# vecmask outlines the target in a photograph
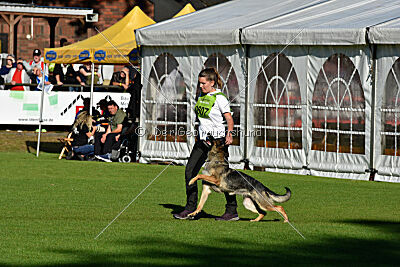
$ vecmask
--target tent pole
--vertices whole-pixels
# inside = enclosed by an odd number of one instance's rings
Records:
[[[94,62],[92,62],[91,77],[91,86],[90,97],[90,101],[89,114],[92,115],[93,115],[92,113],[93,99],[94,83]]]
[[[42,71],[42,80],[40,83],[42,88],[41,97],[40,111],[39,124],[39,130],[37,144],[37,151],[36,156],[39,157],[40,144],[42,127],[43,117],[43,109],[44,99],[44,95],[45,87],[44,89],[45,76],[47,64],[44,64],[44,70],[40,70]]]

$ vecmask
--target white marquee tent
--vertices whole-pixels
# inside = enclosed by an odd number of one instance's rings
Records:
[[[230,100],[234,116],[236,136],[230,150],[230,163],[243,165],[244,163],[274,171],[368,180],[371,176],[380,181],[400,182],[400,53],[400,0],[357,0],[350,2],[342,0],[280,0],[236,0],[137,30],[136,39],[141,46],[143,78],[141,126],[144,131],[140,139],[140,149],[143,161],[173,161],[185,163],[194,142],[193,133],[196,127],[194,108],[197,92],[197,75],[203,67],[216,67],[224,82],[223,90]]]

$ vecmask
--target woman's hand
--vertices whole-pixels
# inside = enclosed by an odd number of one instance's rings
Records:
[[[105,143],[107,136],[107,134],[103,134],[101,139],[101,143]]]
[[[225,140],[226,138],[225,144],[228,145],[232,144],[233,140],[232,133],[234,126],[233,118],[232,117],[231,113],[227,112],[228,113],[224,113],[224,116],[227,122],[228,126],[228,130]]]
[[[228,131],[228,132],[225,138],[225,144],[228,145],[232,144],[233,140],[233,139],[231,131]]]

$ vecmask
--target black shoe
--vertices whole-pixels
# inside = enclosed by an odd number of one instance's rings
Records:
[[[239,219],[239,218],[238,214],[226,213],[225,212],[222,216],[214,218],[216,219],[214,220],[221,221],[238,221]]]
[[[67,160],[72,160],[74,158],[75,154],[72,150],[70,151],[69,151],[67,156],[66,157]]]
[[[93,154],[92,156],[88,156],[87,159],[87,161],[98,161]]]
[[[173,214],[173,216],[175,219],[179,219],[183,220],[188,219],[194,219],[194,217],[193,216],[189,216],[190,212],[191,214],[192,212],[193,211],[186,210],[182,211],[183,212],[177,214]]]
[[[82,155],[76,155],[76,158],[81,161],[84,161],[85,159],[86,158]]]

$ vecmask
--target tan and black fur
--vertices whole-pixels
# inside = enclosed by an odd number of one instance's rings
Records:
[[[198,180],[203,180],[203,188],[199,204],[197,208],[190,216],[195,216],[202,210],[207,199],[212,189],[217,192],[226,192],[232,195],[243,195],[243,205],[249,210],[258,214],[258,217],[251,221],[260,221],[265,215],[267,211],[278,211],[285,218],[284,222],[288,222],[288,218],[286,213],[282,206],[277,206],[273,203],[281,203],[289,200],[291,196],[291,192],[289,188],[285,187],[286,191],[285,195],[279,195],[270,190],[257,180],[246,174],[229,168],[229,165],[226,159],[227,153],[224,147],[224,140],[222,139],[216,140],[211,137],[207,141],[212,145],[208,155],[207,161],[203,172],[190,180],[189,185],[193,184]]]

